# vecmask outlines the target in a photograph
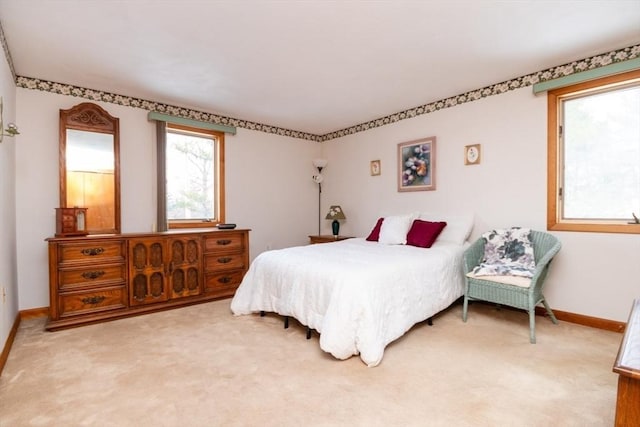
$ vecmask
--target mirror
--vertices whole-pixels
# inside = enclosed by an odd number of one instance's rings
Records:
[[[119,159],[119,119],[112,116],[99,106],[91,103],[82,103],[68,110],[60,110],[60,208],[87,208],[85,221],[88,234],[105,234],[120,233],[120,182]]]

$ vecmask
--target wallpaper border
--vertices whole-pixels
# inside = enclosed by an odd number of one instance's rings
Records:
[[[509,91],[533,85],[537,83],[554,79],[576,73],[640,57],[640,44],[624,48],[547,69],[471,91],[409,109],[330,133],[320,136],[320,143],[393,123],[421,115],[452,107],[469,102],[476,101],[490,96],[502,94]]]
[[[16,83],[17,87],[54,93],[138,108],[195,120],[238,127],[246,129],[318,142],[324,142],[383,126],[455,106],[529,86],[546,81],[640,57],[640,45],[634,45],[533,73],[436,101],[405,110],[363,123],[322,135],[318,135],[215,114],[132,97],[24,76],[17,76]],[[0,33],[7,58],[11,58],[3,36],[0,27]],[[12,63],[8,60],[13,71]]]
[[[100,101],[125,106],[132,107],[188,119],[246,129],[318,142],[320,136],[313,134],[279,127],[210,113],[197,110],[118,94],[40,79],[22,76],[18,76],[16,83],[17,87],[83,98],[94,101]]]

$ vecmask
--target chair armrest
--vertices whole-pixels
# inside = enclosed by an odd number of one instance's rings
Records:
[[[539,278],[545,273],[545,275],[550,263],[561,248],[561,244],[558,240],[537,262],[532,279],[532,285],[535,286]]]
[[[463,255],[463,269],[465,274],[471,272],[475,266],[479,265],[483,258],[484,254],[484,248],[485,242],[483,238],[479,238],[466,249]]]

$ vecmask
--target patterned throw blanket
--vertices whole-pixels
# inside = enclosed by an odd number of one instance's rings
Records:
[[[530,237],[530,228],[512,227],[514,228],[494,230],[483,234],[482,237],[485,241],[484,252],[484,256],[482,262],[474,268],[473,273],[476,276],[501,276],[506,275],[530,278],[534,276],[535,264],[534,252]]]

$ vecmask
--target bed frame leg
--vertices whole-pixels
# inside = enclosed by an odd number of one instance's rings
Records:
[[[264,312],[266,311],[260,311],[260,317],[264,317],[266,313]]]
[[[431,317],[430,316],[427,320],[427,323],[429,326],[433,326],[433,318]]]
[[[289,317],[287,316],[285,316],[284,321],[284,329],[287,329],[289,326]]]
[[[307,340],[311,338],[311,330],[308,326],[307,329],[306,338]]]

